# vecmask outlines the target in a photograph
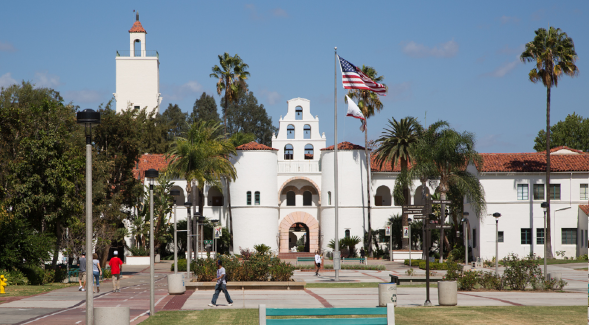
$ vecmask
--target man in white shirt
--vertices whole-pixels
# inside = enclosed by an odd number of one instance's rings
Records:
[[[316,276],[320,275],[318,273],[320,269],[322,261],[322,258],[318,251],[317,250],[315,256],[316,272]]]
[[[227,291],[226,286],[226,277],[225,279],[226,274],[225,270],[222,265],[222,261],[218,259],[217,264],[218,269],[217,272],[217,277],[211,281],[216,282],[215,291],[211,303],[207,306],[213,307],[217,307],[216,302],[219,295],[222,290],[228,303],[228,306],[232,306],[233,302],[230,297]]]

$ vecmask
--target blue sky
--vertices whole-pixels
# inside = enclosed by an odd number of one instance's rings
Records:
[[[209,77],[211,67],[218,63],[217,55],[224,53],[239,54],[250,67],[250,89],[267,109],[275,125],[286,112],[286,100],[298,97],[310,99],[312,113],[319,116],[321,132],[325,132],[329,145],[333,144],[334,46],[338,46],[338,53],[353,64],[373,66],[384,77],[390,93],[383,99],[384,109],[369,119],[369,139],[377,139],[391,117],[416,116],[422,123],[445,119],[457,130],[475,132],[478,152],[532,152],[534,138],[540,129],[545,128],[546,88],[528,81],[527,74],[533,65],[521,63],[518,58],[525,43],[531,41],[537,28],[552,26],[560,28],[573,38],[579,58],[577,64],[581,73],[575,78],[564,77],[552,92],[551,119],[554,123],[574,112],[589,118],[589,67],[585,58],[589,57],[589,1],[567,1],[566,7],[547,1],[495,1],[483,3],[468,1],[439,2],[347,1],[266,1],[164,2],[158,1],[32,2],[12,1],[4,4],[0,16],[0,87],[25,80],[60,91],[64,98],[83,108],[94,108],[110,99],[115,91],[115,50],[128,50],[128,31],[135,20],[133,9],[140,11],[140,20],[147,31],[146,49],[159,51],[160,58],[160,85],[164,109],[170,103],[178,104],[184,111],[191,111],[194,101],[204,92],[216,95],[215,80]],[[345,116],[344,91],[338,74],[339,140],[363,144],[364,140],[357,120]]]

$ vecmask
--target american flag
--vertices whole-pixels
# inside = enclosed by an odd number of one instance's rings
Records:
[[[361,70],[346,60],[338,56],[342,73],[342,80],[344,89],[360,89],[369,90],[374,92],[382,96],[386,96],[386,86],[382,84],[376,83],[362,72]]]

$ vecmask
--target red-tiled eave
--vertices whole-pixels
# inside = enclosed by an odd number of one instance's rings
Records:
[[[546,171],[546,158],[545,154],[539,153],[482,153],[483,165],[481,172],[542,172]],[[551,171],[556,172],[589,171],[589,155],[583,154],[569,154],[567,155],[551,155]]]
[[[392,165],[392,162],[386,163],[382,165],[382,168],[379,163],[376,162],[376,156],[374,155],[372,156],[371,157],[371,171],[374,172],[400,172],[401,170],[400,160],[396,161],[393,169]],[[409,170],[410,169],[412,165],[409,161],[408,166]]]
[[[164,154],[145,154],[140,157],[135,169],[133,171],[134,177],[138,178],[139,175],[142,180],[144,178],[144,174],[146,170],[151,169],[155,169],[161,172],[167,167],[169,163],[166,159]]]
[[[129,31],[130,33],[134,32],[138,32],[147,33],[145,29],[144,29],[139,21],[135,21],[132,27]]]
[[[359,145],[353,144],[349,142],[345,141],[347,142],[342,142],[338,144],[338,150],[364,150],[365,148]],[[332,150],[334,150],[334,145],[333,145],[326,148],[322,148],[321,151]]]
[[[589,216],[589,205],[579,205],[579,206],[584,213]]]
[[[236,150],[266,150],[277,151],[279,150],[262,144],[260,144],[254,141],[236,147]]]
[[[557,147],[550,149],[551,154],[560,150],[567,150],[571,151],[575,153],[581,154],[585,154],[589,155],[589,152],[584,152],[580,150],[570,148],[566,146],[561,146]],[[537,152],[545,155],[546,153],[545,149],[544,151],[539,152]]]

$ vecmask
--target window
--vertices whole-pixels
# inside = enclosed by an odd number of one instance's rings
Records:
[[[298,120],[302,120],[303,116],[303,112],[302,107],[298,106],[297,108],[296,106],[295,115],[295,119]]]
[[[551,184],[550,187],[550,198],[552,199],[559,200],[561,199],[561,195],[560,184]]]
[[[583,200],[589,200],[589,184],[580,184],[580,199]]]
[[[260,205],[260,193],[261,192],[257,191],[255,193],[255,205]]]
[[[522,245],[527,244],[531,244],[532,237],[531,234],[531,229],[529,228],[521,228],[521,243]]]
[[[504,241],[504,232],[502,231],[498,231],[498,242],[499,242],[503,243]]]
[[[375,206],[391,206],[391,192],[390,190],[387,186],[383,185],[379,187],[378,187],[375,194],[374,203]]]
[[[311,129],[310,125],[306,124],[308,125],[304,125],[304,139],[311,139]]]
[[[544,245],[544,229],[542,228],[538,228],[536,229],[537,237],[537,244],[540,245]]]
[[[294,125],[290,124],[287,127],[287,139],[295,139],[295,129]]]
[[[134,106],[134,109],[140,109],[140,106]]]
[[[345,238],[350,238],[350,231],[351,230],[347,229],[345,231]]]
[[[287,202],[287,206],[296,206],[296,196],[294,191],[288,191],[286,195]]]
[[[563,228],[561,229],[562,233],[562,244],[576,244],[577,234],[577,228]]]
[[[314,156],[314,150],[313,145],[309,144],[306,144],[304,148],[304,155],[306,160],[312,160]]]
[[[246,200],[247,200],[247,204],[248,206],[251,205],[252,201],[251,198],[251,191],[247,191]]]
[[[328,205],[331,205],[331,193],[329,190],[328,195]]]
[[[208,206],[222,206],[224,205],[224,201],[223,194],[217,188],[213,187],[209,189],[207,198],[208,200]]]
[[[472,232],[473,232],[472,237],[473,242],[472,247],[475,248],[477,247],[477,236],[476,229],[473,229]]]
[[[517,184],[517,200],[528,200],[528,184]]]
[[[533,199],[536,200],[544,200],[545,196],[544,191],[544,184],[534,184],[533,187]]]
[[[293,151],[293,146],[289,144],[286,144],[284,150],[284,159],[287,160],[293,160],[294,150]]]
[[[303,194],[303,206],[311,206],[312,204],[312,193],[309,191],[305,191]]]

